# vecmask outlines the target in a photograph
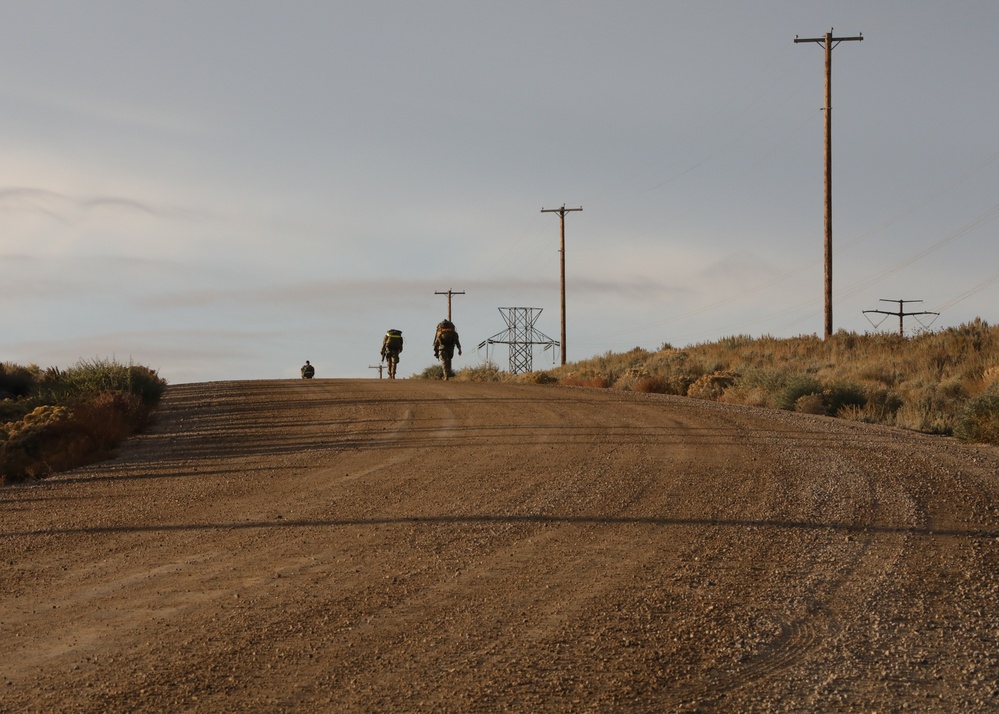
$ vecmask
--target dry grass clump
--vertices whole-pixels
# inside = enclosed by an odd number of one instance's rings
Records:
[[[462,368],[455,374],[455,378],[462,381],[483,382],[496,382],[501,380],[500,370],[496,364],[490,361],[486,361],[480,365]]]
[[[694,398],[716,401],[720,399],[724,392],[734,384],[740,375],[725,371],[718,371],[710,374],[704,374],[688,387],[687,396]]]

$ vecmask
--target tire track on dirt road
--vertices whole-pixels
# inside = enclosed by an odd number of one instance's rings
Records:
[[[0,490],[0,588],[6,603],[0,618],[0,709],[7,711],[486,711],[885,710],[992,711],[997,707],[999,630],[993,602],[999,593],[999,458],[996,451],[844,422],[653,395],[533,385],[318,379],[170,386],[156,428],[125,446],[118,458],[36,484]]]

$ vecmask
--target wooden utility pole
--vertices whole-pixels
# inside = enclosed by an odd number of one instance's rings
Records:
[[[448,309],[447,318],[450,322],[452,318],[452,295],[463,295],[466,293],[463,291],[454,291],[449,289],[446,291],[435,291],[435,295],[447,295],[448,301]]]
[[[794,43],[816,43],[825,45],[825,131],[824,154],[824,224],[825,232],[824,245],[825,263],[824,276],[825,314],[824,337],[829,338],[833,332],[832,303],[832,160],[831,137],[831,91],[832,49],[841,41],[863,41],[862,35],[851,37],[834,37],[832,30],[820,38],[795,38]]]
[[[932,315],[939,315],[939,312],[926,311],[912,312],[903,312],[903,304],[910,303],[922,302],[922,300],[904,300],[880,299],[880,301],[887,302],[897,302],[899,307],[897,312],[890,312],[882,310],[864,310],[863,313],[876,313],[891,316],[897,316],[899,319],[899,335],[904,337],[903,324],[903,318],[907,316]]]
[[[561,365],[566,365],[566,303],[565,280],[565,231],[564,227],[565,213],[575,211],[582,211],[582,207],[567,209],[564,204],[560,209],[546,209],[542,208],[540,212],[547,212],[558,213],[560,217],[560,293],[561,319],[560,344],[561,360]]]

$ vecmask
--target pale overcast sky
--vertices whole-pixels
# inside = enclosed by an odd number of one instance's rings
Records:
[[[220,379],[296,377],[305,358],[316,364],[318,377],[375,377],[383,331],[401,328],[407,340],[399,375],[411,375],[432,364],[433,326],[446,315],[448,288],[465,351],[455,367],[478,364],[488,356],[477,344],[506,330],[499,307],[542,307],[538,330],[559,337],[559,218],[541,208],[583,207],[566,215],[567,360],[642,347],[681,346],[731,336],[822,334],[824,49],[793,38],[864,35],[833,50],[834,326],[849,331],[874,331],[863,310],[898,308],[879,299],[923,300],[904,308],[939,312],[933,330],[980,317],[994,323],[999,295],[999,87],[999,4],[992,0],[550,1],[344,1],[0,2],[0,361],[66,367],[82,359],[109,358],[151,366],[171,383]],[[534,368],[551,367],[554,354],[537,351]],[[506,347],[488,352],[505,369]],[[878,330],[898,329],[891,317]]]

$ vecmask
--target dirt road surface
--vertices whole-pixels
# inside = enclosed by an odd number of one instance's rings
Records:
[[[999,700],[999,449],[841,421],[669,397],[580,388],[375,379],[230,382],[170,386],[155,430],[127,444],[116,459],[28,486],[0,488],[0,712],[194,712],[875,711],[995,712]]]

